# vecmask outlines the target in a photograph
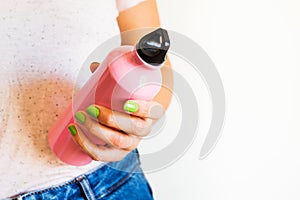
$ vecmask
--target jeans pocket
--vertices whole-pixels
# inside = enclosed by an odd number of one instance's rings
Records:
[[[110,188],[110,192],[108,194],[107,192],[105,196],[101,196],[95,197],[99,200],[125,200],[123,199],[130,200],[153,200],[152,191],[151,187],[150,186],[143,173],[133,173],[121,184],[119,184]]]

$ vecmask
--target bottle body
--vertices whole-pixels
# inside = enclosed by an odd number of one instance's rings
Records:
[[[77,111],[84,110],[89,106],[94,104],[104,106],[113,110],[123,112],[123,106],[126,101],[131,99],[150,100],[159,92],[162,80],[161,73],[159,68],[151,68],[151,66],[143,61],[138,55],[135,48],[132,46],[122,46],[111,51],[104,61],[97,69],[88,81],[77,94],[74,98],[72,102],[61,116],[52,127],[49,132],[48,137],[49,144],[54,153],[65,163],[78,166],[88,164],[92,159],[85,153],[81,149],[73,140],[71,135],[68,131],[68,125],[74,122],[74,115]],[[89,134],[85,133],[92,142],[99,145],[104,145],[105,143]]]

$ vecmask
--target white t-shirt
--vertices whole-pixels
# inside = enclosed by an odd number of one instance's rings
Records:
[[[97,166],[100,162],[95,162],[83,167],[76,167],[67,165],[59,161],[49,148],[47,141],[47,133],[50,127],[71,101],[72,93],[80,67],[89,54],[101,43],[119,33],[116,21],[117,13],[115,2],[95,0],[84,1],[80,0],[53,0],[49,1],[39,0],[20,1],[16,0],[2,0],[0,6],[0,122],[0,199],[25,191],[47,187],[69,180]]]

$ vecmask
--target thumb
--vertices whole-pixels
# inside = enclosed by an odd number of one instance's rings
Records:
[[[95,62],[94,62],[90,64],[90,70],[93,74],[94,72],[98,67],[100,64],[101,63]]]

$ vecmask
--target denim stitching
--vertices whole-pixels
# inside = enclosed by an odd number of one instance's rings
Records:
[[[95,200],[95,196],[91,187],[88,180],[84,175],[80,180],[78,180],[79,183],[84,192],[84,193],[86,196],[88,200]]]
[[[17,197],[15,198],[22,199],[23,199],[29,196],[34,195],[40,194],[46,192],[58,189],[66,186],[69,185],[77,183],[79,178],[83,176],[81,175],[69,181],[67,181],[61,184],[47,188],[43,189],[39,189],[34,191],[23,194],[21,194]],[[90,175],[100,169],[106,167],[108,167],[107,162],[103,163],[102,163],[97,167],[93,169],[84,174],[87,176]],[[116,183],[111,185],[102,195],[99,195],[95,198],[97,198],[103,195],[104,196],[105,196],[110,193],[113,189],[120,185],[118,182]],[[126,180],[127,177],[132,175],[132,172],[138,167],[140,163],[139,156],[137,149],[134,149],[136,155],[137,153],[138,157],[138,163],[129,174],[122,178],[121,180],[122,182],[124,178]]]
[[[22,198],[22,199],[32,195],[35,195],[50,191],[58,189],[64,187],[64,186],[76,183],[78,181],[72,180],[70,181],[68,181],[62,184],[56,185],[58,186],[53,186],[48,188],[42,189],[35,191],[33,191],[19,196]]]
[[[113,192],[114,190],[120,186],[133,175],[134,171],[139,167],[139,164],[138,164],[133,167],[133,168],[127,175],[123,177],[117,182],[113,184],[104,191],[103,193],[96,196],[96,199],[105,197],[106,196]]]
[[[46,192],[58,189],[71,184],[78,182],[77,179],[81,177],[83,175],[79,175],[79,176],[74,178],[74,179],[67,181],[63,183],[58,184],[58,185],[43,189],[40,189],[23,194],[19,195],[18,199],[19,198],[23,198],[22,199],[32,195],[40,194]],[[93,169],[90,170],[85,174],[89,175],[93,173],[101,168],[105,167],[107,163],[101,163],[99,166]]]

